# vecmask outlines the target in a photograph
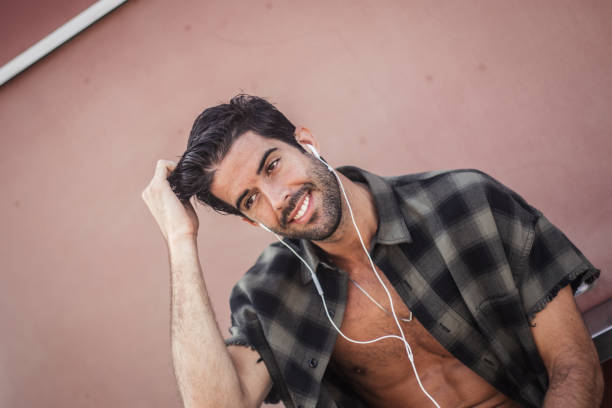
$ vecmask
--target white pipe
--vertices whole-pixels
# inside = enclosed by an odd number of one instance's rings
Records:
[[[0,86],[55,49],[87,27],[126,1],[127,0],[100,0],[67,22],[7,63],[0,68]]]

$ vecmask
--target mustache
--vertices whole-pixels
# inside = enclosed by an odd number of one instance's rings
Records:
[[[302,196],[306,194],[310,191],[314,189],[314,184],[310,183],[306,183],[291,197],[287,205],[283,210],[281,214],[280,224],[284,229],[288,223],[288,218],[292,213],[297,205]]]

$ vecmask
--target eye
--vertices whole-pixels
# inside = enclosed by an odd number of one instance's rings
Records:
[[[258,193],[254,193],[247,197],[247,198],[244,202],[244,206],[247,210],[251,209],[251,208],[255,201],[257,194]]]
[[[280,160],[280,158],[273,160],[268,166],[267,165],[266,172],[269,176],[273,170],[277,167],[278,163]]]

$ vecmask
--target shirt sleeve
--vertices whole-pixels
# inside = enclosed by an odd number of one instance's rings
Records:
[[[245,330],[241,329],[238,325],[233,315],[231,317],[231,327],[229,328],[230,336],[224,340],[227,347],[228,346],[233,345],[238,346],[244,346],[253,348],[250,343],[246,334]]]
[[[569,284],[574,294],[580,286],[591,286],[598,277],[600,273],[571,241],[541,213],[538,210],[533,229],[532,237],[525,251],[524,266],[527,272],[524,276],[521,291],[526,312],[530,319],[547,305],[557,294],[563,288]]]
[[[268,369],[273,380],[276,376],[273,374],[278,370],[270,367],[275,367],[275,363],[272,361],[271,352],[264,342],[261,332],[261,327],[258,323],[247,296],[242,290],[239,282],[234,288],[230,296],[231,319],[230,336],[225,339],[226,346],[238,346],[249,347],[253,350],[257,350],[260,355],[259,363],[263,362]],[[270,391],[263,402],[273,404],[280,402],[280,398],[277,385],[274,383]]]
[[[512,271],[513,277],[520,294],[524,311],[529,321],[553,299],[561,289],[570,284],[574,293],[580,286],[591,286],[598,277],[600,273],[573,243],[537,209],[526,202],[520,195],[486,174],[485,188],[488,201],[495,215],[496,221]]]

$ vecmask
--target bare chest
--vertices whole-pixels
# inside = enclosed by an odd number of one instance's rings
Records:
[[[360,379],[377,377],[378,381],[391,382],[411,370],[404,344],[400,339],[390,338],[366,345],[351,343],[338,335],[333,355],[335,361],[345,373],[349,373]],[[342,332],[353,340],[366,341],[388,335],[400,336],[400,331],[391,313],[392,307],[387,294],[374,275],[370,273],[371,277],[359,280],[358,284],[370,294],[385,310],[381,309],[353,284],[349,281],[347,296],[347,303],[341,328]],[[432,337],[415,317],[410,321],[400,321],[401,327],[414,355],[444,358],[452,357],[440,343]],[[409,319],[412,314],[383,273],[379,273],[389,292],[397,318]]]
[[[389,338],[367,345],[351,343],[338,335],[332,358],[332,367],[348,379],[354,389],[373,406],[392,406],[403,407],[432,405],[418,385],[403,342],[395,338]],[[414,318],[408,322],[399,321],[406,339],[411,348],[421,381],[428,391],[435,393],[436,400],[443,406],[476,405],[484,407],[503,406],[515,406],[511,401],[453,356]],[[383,311],[349,281],[346,307],[341,329],[344,334],[353,340],[366,341],[388,335],[401,335],[395,320],[390,314],[391,303],[386,293],[374,275],[370,272],[371,278],[360,279],[358,283],[379,303],[388,311]],[[389,290],[397,318],[409,318],[410,311],[381,271],[378,272]]]

